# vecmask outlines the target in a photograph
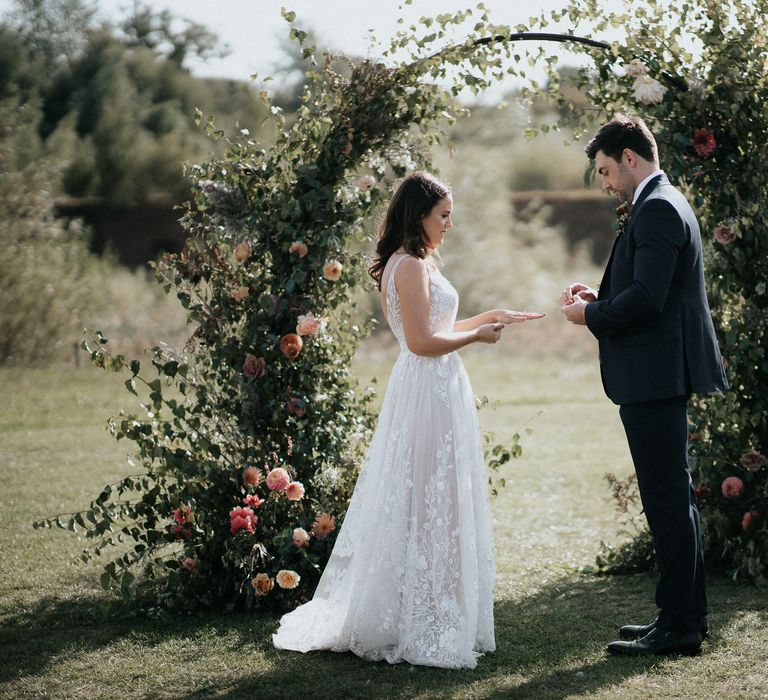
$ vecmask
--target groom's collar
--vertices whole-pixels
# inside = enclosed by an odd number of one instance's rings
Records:
[[[662,178],[665,178],[665,173],[660,169],[653,172],[640,182],[635,190],[632,202],[632,207],[636,206],[644,193],[644,189],[648,189],[648,193],[660,182]],[[656,179],[659,181],[651,183]],[[652,183],[653,187],[648,187]]]

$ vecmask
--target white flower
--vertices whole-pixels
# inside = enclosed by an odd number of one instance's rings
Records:
[[[643,104],[652,105],[661,102],[667,90],[660,82],[646,75],[642,75],[637,77],[633,85],[634,96],[637,101]]]
[[[361,176],[358,180],[358,189],[364,192],[369,191],[376,185],[376,178],[369,174]]]
[[[633,59],[626,67],[626,75],[635,78],[642,76],[647,74],[647,68],[643,62],[638,59]]]

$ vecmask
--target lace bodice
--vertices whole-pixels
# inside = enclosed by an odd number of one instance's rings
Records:
[[[440,272],[432,260],[426,260],[426,264],[429,277],[430,299],[430,306],[429,325],[432,332],[452,329],[456,320],[459,299],[457,291],[451,284]],[[392,264],[386,284],[386,315],[388,324],[399,342],[402,351],[409,353],[405,339],[400,310],[400,301],[395,282],[395,274],[398,267],[406,255],[400,255],[396,261]]]

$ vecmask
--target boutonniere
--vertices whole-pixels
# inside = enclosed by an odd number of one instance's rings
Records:
[[[630,217],[633,205],[625,201],[616,208],[617,222],[617,237],[622,236]]]

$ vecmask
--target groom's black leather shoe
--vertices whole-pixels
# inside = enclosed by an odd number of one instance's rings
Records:
[[[626,625],[620,628],[619,633],[620,640],[634,640],[639,639],[645,636],[655,629],[657,625],[658,619],[646,625]],[[708,619],[705,615],[701,620],[701,632],[702,641],[708,637]]]
[[[650,655],[677,654],[694,656],[700,654],[702,638],[700,632],[678,633],[666,631],[655,626],[651,632],[639,639],[632,641],[616,641],[609,644],[607,649],[609,653],[616,655],[637,656]]]

